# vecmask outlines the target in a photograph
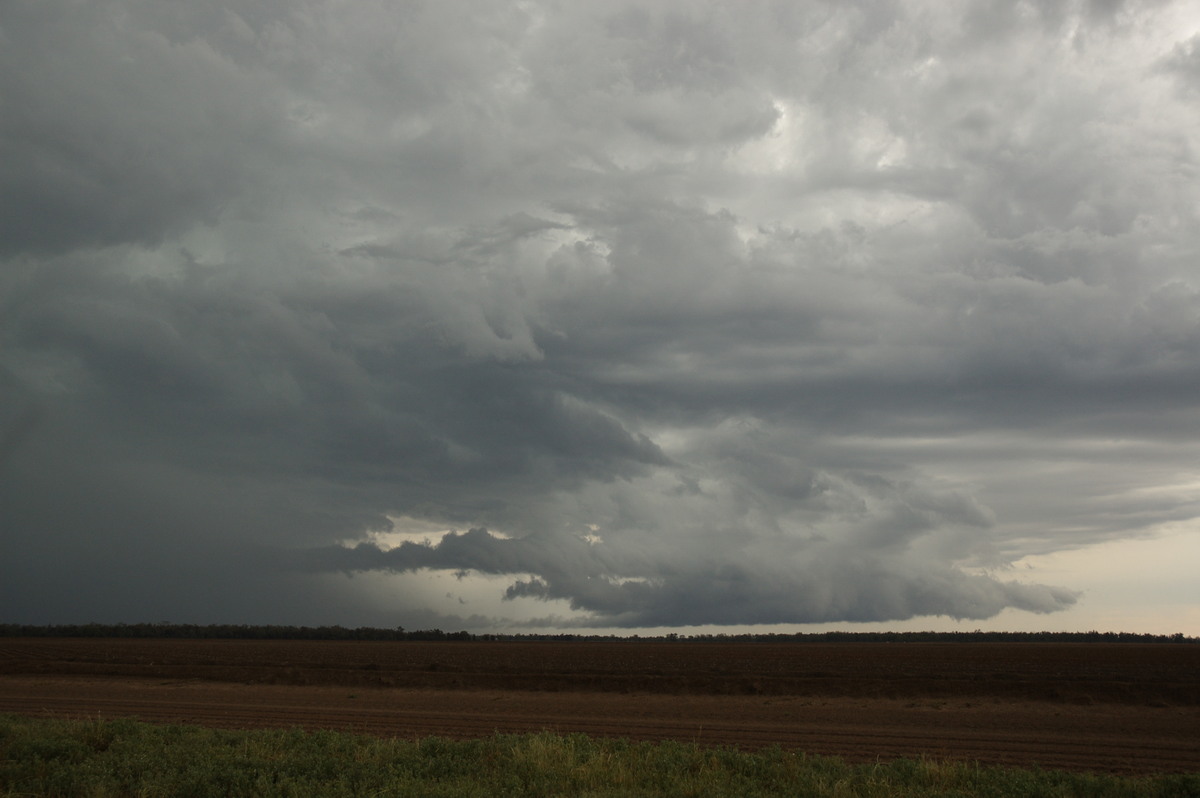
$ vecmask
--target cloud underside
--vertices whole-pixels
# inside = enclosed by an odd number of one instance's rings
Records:
[[[33,620],[75,620],[81,603],[100,620],[142,620],[147,606],[178,620],[398,623],[437,623],[431,597],[412,585],[384,599],[341,573],[384,575],[403,587],[417,571],[502,575],[508,584],[464,610],[495,626],[541,600],[568,624],[647,626],[992,617],[1008,608],[1043,614],[1072,608],[1080,594],[1019,579],[1024,558],[1158,532],[1200,518],[1194,451],[1200,425],[1199,138],[1200,22],[1186,3],[961,4],[863,3],[455,4],[228,2],[182,6],[115,0],[68,8],[19,0],[0,23],[0,605]],[[471,529],[413,544],[412,530]]]
[[[958,619],[986,619],[1009,607],[1039,613],[1053,612],[1074,605],[1078,595],[1070,590],[998,580],[924,562],[910,562],[832,547],[795,557],[793,563],[757,562],[748,557],[681,558],[671,563],[625,563],[625,569],[616,564],[624,558],[603,543],[579,539],[503,539],[479,527],[462,534],[448,533],[438,544],[406,542],[386,550],[372,544],[307,550],[295,556],[295,567],[303,569],[402,573],[425,569],[464,571],[498,575],[535,574],[513,582],[504,593],[506,599],[566,600],[572,610],[584,613],[573,620],[578,625],[641,627],[716,624],[730,625],[904,620],[918,616],[948,616]]]

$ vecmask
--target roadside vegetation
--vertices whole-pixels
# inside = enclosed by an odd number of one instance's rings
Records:
[[[1131,778],[1108,775],[978,767],[970,764],[904,760],[873,764],[848,764],[839,760],[771,749],[749,752],[672,742],[644,743],[553,734],[503,735],[469,741],[385,739],[327,731],[279,730],[235,731],[173,725],[151,725],[127,719],[69,720],[0,716],[0,796],[275,796],[775,796],[941,796],[1001,798],[1005,796],[1179,797],[1200,795],[1200,773]]]

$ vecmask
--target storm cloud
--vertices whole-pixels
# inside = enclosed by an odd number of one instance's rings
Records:
[[[1199,16],[1186,4],[660,3],[645,4],[236,2],[193,4],[115,0],[77,5],[16,0],[0,15],[0,604],[11,622],[186,621],[623,628],[992,618],[1007,610],[1066,614],[1086,599],[1075,585],[1026,578],[1024,559],[1191,529],[1199,516],[1200,364]],[[452,613],[423,576],[448,573],[472,598]]]

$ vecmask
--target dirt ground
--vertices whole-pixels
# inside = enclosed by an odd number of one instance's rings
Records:
[[[1200,772],[1200,646],[1163,644],[852,643],[530,642],[358,642],[71,639],[4,639],[0,641],[0,712],[76,717],[135,716],[147,721],[192,723],[231,728],[278,727],[333,728],[380,735],[465,737],[545,729],[642,740],[672,739],[744,747],[770,745],[857,761],[918,757],[973,760],[981,763],[1130,773]]]

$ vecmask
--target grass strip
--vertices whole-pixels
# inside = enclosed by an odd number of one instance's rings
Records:
[[[329,731],[279,730],[232,731],[189,726],[147,724],[128,719],[62,720],[0,715],[0,796],[22,796],[196,796],[726,796],[955,796],[959,798],[1019,796],[1160,797],[1200,796],[1200,773],[1131,778],[1108,775],[985,767],[962,763],[905,760],[864,765],[773,748],[750,752],[669,741],[646,743],[558,734],[500,735],[472,741],[387,739]]]

